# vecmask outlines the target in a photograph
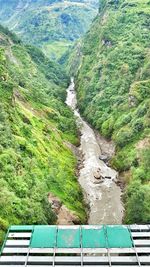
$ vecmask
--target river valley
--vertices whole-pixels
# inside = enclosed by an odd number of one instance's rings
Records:
[[[104,157],[103,152],[105,152],[109,157],[113,152],[114,148],[112,144],[104,139],[89,126],[82,118],[77,107],[77,101],[75,87],[74,79],[71,79],[71,83],[67,90],[67,96],[66,103],[74,112],[76,119],[77,125],[81,134],[80,145],[79,149],[83,156],[83,165],[80,170],[78,179],[84,193],[85,199],[89,206],[88,223],[91,224],[121,224],[122,222],[124,208],[121,199],[121,188],[116,184],[118,173],[113,169],[108,166],[102,158]]]

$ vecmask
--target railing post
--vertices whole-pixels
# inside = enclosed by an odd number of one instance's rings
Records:
[[[141,265],[139,257],[134,243],[134,239],[133,239],[131,230],[130,225],[127,227],[130,233],[131,238],[132,240],[133,246],[136,256],[137,262],[139,267],[141,267]]]

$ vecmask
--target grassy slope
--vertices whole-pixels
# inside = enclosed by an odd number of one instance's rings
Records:
[[[80,1],[66,1],[66,3],[63,1],[36,1],[22,0],[22,5],[18,6],[19,0],[12,1],[8,0],[6,1],[0,0],[0,4],[1,8],[0,13],[0,20],[4,25],[9,27],[11,30],[15,31],[20,38],[27,43],[30,43],[41,47],[45,53],[56,59],[60,56],[68,49],[68,45],[73,44],[74,41],[87,31],[92,20],[97,13],[97,4],[98,0],[89,0],[85,2],[84,0]]]
[[[82,222],[86,219],[82,199],[82,193],[77,181],[75,174],[76,160],[72,153],[65,145],[65,140],[76,144],[78,141],[75,123],[72,112],[63,103],[66,96],[66,88],[68,80],[64,73],[59,66],[47,60],[43,54],[37,49],[30,46],[25,47],[12,35],[1,28],[0,31],[0,241],[2,240],[4,232],[9,224],[42,224],[55,223],[57,217],[53,213],[47,199],[48,192],[52,192],[61,199],[64,204],[78,215]]]
[[[112,165],[121,172],[125,171],[124,178],[127,184],[125,195],[126,212],[125,219],[126,223],[137,222],[143,222],[145,223],[150,221],[150,72],[149,55],[150,31],[149,27],[150,23],[150,2],[146,0],[132,0],[128,1],[100,1],[100,14],[95,20],[91,29],[87,34],[83,42],[83,50],[82,65],[78,73],[77,82],[78,97],[82,113],[94,127],[100,131],[105,136],[114,140],[116,144],[116,154],[112,161]]]

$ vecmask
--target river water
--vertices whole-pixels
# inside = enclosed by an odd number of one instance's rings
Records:
[[[99,137],[90,126],[82,118],[77,108],[77,101],[75,89],[74,79],[71,79],[71,83],[67,90],[67,95],[66,104],[73,110],[76,117],[76,122],[81,134],[80,146],[79,149],[83,156],[83,166],[80,170],[78,179],[81,186],[83,190],[86,200],[89,205],[89,209],[88,224],[121,224],[123,215],[123,205],[121,199],[121,191],[120,187],[116,184],[118,173],[113,169],[107,166],[103,161],[99,159],[102,153],[102,150],[99,143],[98,139],[103,140],[100,135]],[[105,139],[105,146],[109,148],[109,142],[106,144],[107,141]]]

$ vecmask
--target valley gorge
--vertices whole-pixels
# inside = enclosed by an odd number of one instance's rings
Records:
[[[149,223],[150,219],[150,67],[149,60],[150,50],[149,46],[150,40],[150,3],[146,0],[99,0],[99,12],[98,1],[93,0],[71,1],[31,0],[9,1],[0,0],[0,22],[4,25],[0,27],[0,243],[2,243],[7,228],[12,224],[114,224]]]

